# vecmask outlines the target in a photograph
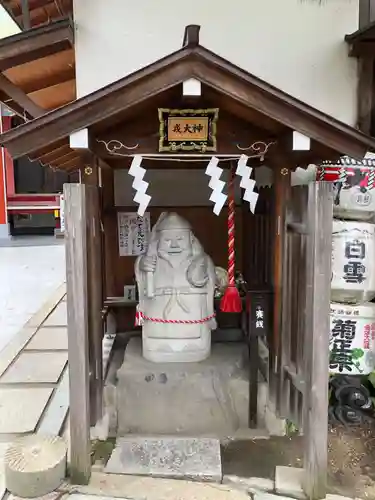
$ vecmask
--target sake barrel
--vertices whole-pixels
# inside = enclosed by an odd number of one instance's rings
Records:
[[[358,304],[366,302],[375,297],[375,225],[363,222],[345,221],[333,219],[332,242],[332,269],[331,292],[331,301],[352,304]]]
[[[324,162],[317,170],[316,180],[320,181],[326,181],[333,182],[334,198],[334,207],[333,212],[335,217],[352,220],[375,221],[375,158],[373,154],[367,154],[363,160],[359,161],[353,159],[346,156],[339,159],[336,163],[332,162]]]
[[[357,220],[370,221],[374,220],[375,212],[375,190],[355,185],[350,187],[344,186],[339,183],[334,183],[334,200],[333,213],[335,217],[351,220]]]
[[[330,352],[329,371],[333,374],[362,375],[366,375],[372,372],[375,368],[375,304],[370,303],[366,303],[362,305],[347,305],[335,303],[331,303],[330,322]]]

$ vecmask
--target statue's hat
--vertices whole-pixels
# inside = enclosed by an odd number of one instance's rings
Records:
[[[156,225],[156,231],[169,230],[191,230],[191,227],[188,221],[181,217],[177,213],[171,212],[173,213],[165,213],[161,215]]]

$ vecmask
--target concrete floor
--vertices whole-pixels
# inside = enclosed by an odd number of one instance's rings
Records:
[[[0,244],[0,352],[29,319],[36,313],[56,290],[65,280],[65,258],[63,241],[57,240],[53,237],[19,237]]]

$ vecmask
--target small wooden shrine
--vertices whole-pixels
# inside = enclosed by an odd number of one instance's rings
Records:
[[[331,183],[313,182],[306,188],[291,188],[291,173],[297,168],[337,159],[343,154],[362,159],[368,150],[375,148],[374,139],[314,109],[228,62],[199,44],[199,26],[188,26],[181,49],[132,74],[89,95],[32,120],[2,135],[0,141],[15,159],[25,154],[35,159],[47,154],[57,160],[69,147],[80,160],[80,184],[65,185],[70,393],[71,469],[73,481],[88,482],[91,470],[90,428],[103,417],[103,390],[102,341],[107,314],[116,315],[117,331],[134,330],[135,305],[124,300],[124,288],[134,283],[134,257],[127,256],[128,242],[121,241],[118,223],[122,213],[148,212],[151,227],[163,211],[174,211],[189,221],[201,243],[216,265],[226,269],[228,258],[228,237],[226,200],[228,176],[242,165],[256,170],[262,163],[272,171],[272,188],[257,189],[244,171],[238,178],[248,190],[239,189],[234,193],[236,237],[236,270],[241,271],[247,285],[240,320],[243,338],[249,344],[249,426],[256,427],[257,383],[259,370],[268,382],[270,401],[278,415],[292,420],[305,435],[305,490],[311,498],[324,496],[327,464],[327,431],[330,281],[332,214]],[[268,364],[262,364],[258,354],[259,338],[269,350]],[[218,321],[225,322],[227,316],[218,309]],[[260,324],[256,309],[264,311],[264,321]],[[221,168],[225,171],[220,179],[215,168]],[[138,169],[129,171],[136,159]]]

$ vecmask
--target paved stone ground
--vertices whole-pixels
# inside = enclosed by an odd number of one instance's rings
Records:
[[[8,445],[16,436],[32,432],[59,434],[65,421],[69,405],[67,356],[67,325],[64,247],[47,238],[17,240],[0,247],[0,499],[5,491],[2,464],[3,455]]]
[[[65,279],[65,259],[63,242],[54,238],[42,237],[27,238],[21,237],[1,244],[0,249],[0,352],[6,346],[33,314],[37,312]]]
[[[274,474],[279,478],[274,482],[273,480],[253,477],[249,478],[243,478],[236,476],[224,476],[223,484],[195,482],[183,480],[164,479],[148,477],[116,475],[94,472],[88,486],[77,487],[63,484],[50,500],[58,500],[58,495],[66,493],[66,500],[99,500],[119,498],[135,500],[263,500],[279,500],[302,499],[306,498],[301,494],[300,476],[300,469],[284,468]],[[347,497],[335,495],[327,495],[326,500],[348,500]]]

